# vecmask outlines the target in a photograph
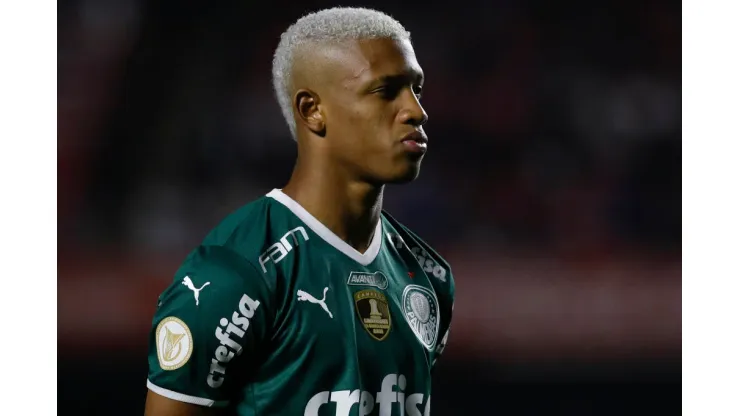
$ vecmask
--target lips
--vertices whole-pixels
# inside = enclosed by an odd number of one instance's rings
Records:
[[[425,144],[429,141],[428,140],[427,136],[422,132],[417,130],[417,131],[412,132],[404,136],[401,141],[403,142],[408,141],[413,141],[420,144]]]
[[[401,144],[407,153],[419,156],[425,154],[427,150],[427,144],[428,140],[425,134],[421,130],[417,130],[412,132],[405,135],[401,140]]]

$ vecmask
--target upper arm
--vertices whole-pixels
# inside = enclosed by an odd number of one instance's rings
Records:
[[[234,398],[249,376],[259,364],[262,348],[270,336],[272,324],[271,312],[271,291],[260,273],[242,257],[226,248],[216,246],[200,247],[189,256],[177,272],[174,281],[160,296],[149,339],[147,416],[165,416],[178,413],[176,409],[191,412],[193,407],[224,407]]]

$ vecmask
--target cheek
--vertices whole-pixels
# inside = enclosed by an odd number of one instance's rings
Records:
[[[364,135],[369,136],[368,139],[386,139],[392,134],[395,116],[392,106],[389,104],[382,104],[374,103],[371,105],[359,106],[354,109],[349,117],[351,125],[357,128],[362,128]]]
[[[333,124],[335,133],[350,140],[342,140],[342,146],[347,145],[360,152],[367,158],[374,153],[385,153],[393,136],[395,115],[391,103],[377,102],[345,102],[345,104],[335,107],[331,113],[330,128]]]
[[[331,113],[330,124],[338,127],[341,132],[352,131],[365,122],[365,118],[366,112],[359,106],[353,105],[349,103],[345,103],[337,106]]]
[[[341,125],[342,131],[346,131],[351,136],[364,141],[371,139],[377,135],[383,128],[383,118],[378,116],[378,112],[363,106],[348,107],[341,109],[339,124]]]

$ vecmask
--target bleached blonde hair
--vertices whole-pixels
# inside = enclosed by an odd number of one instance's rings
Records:
[[[349,40],[387,38],[401,40],[410,40],[410,34],[397,20],[382,12],[367,8],[345,7],[335,7],[314,12],[301,17],[282,34],[278,45],[274,54],[272,66],[272,79],[274,91],[282,113],[289,127],[292,138],[296,141],[296,125],[293,112],[292,99],[292,81],[294,60],[298,50],[306,45],[319,46]]]

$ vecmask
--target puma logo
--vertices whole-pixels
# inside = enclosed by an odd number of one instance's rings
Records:
[[[182,283],[184,285],[194,292],[194,297],[196,302],[196,306],[198,306],[199,302],[199,294],[201,290],[210,284],[210,282],[206,282],[204,285],[199,288],[195,288],[195,287],[192,281],[189,277],[190,276],[185,276]]]
[[[329,310],[325,302],[326,298],[326,294],[329,288],[325,286],[322,299],[318,300],[310,294],[304,291],[300,290],[297,291],[298,301],[307,301],[311,303],[318,304],[327,312],[329,316],[333,319],[333,315]]]

